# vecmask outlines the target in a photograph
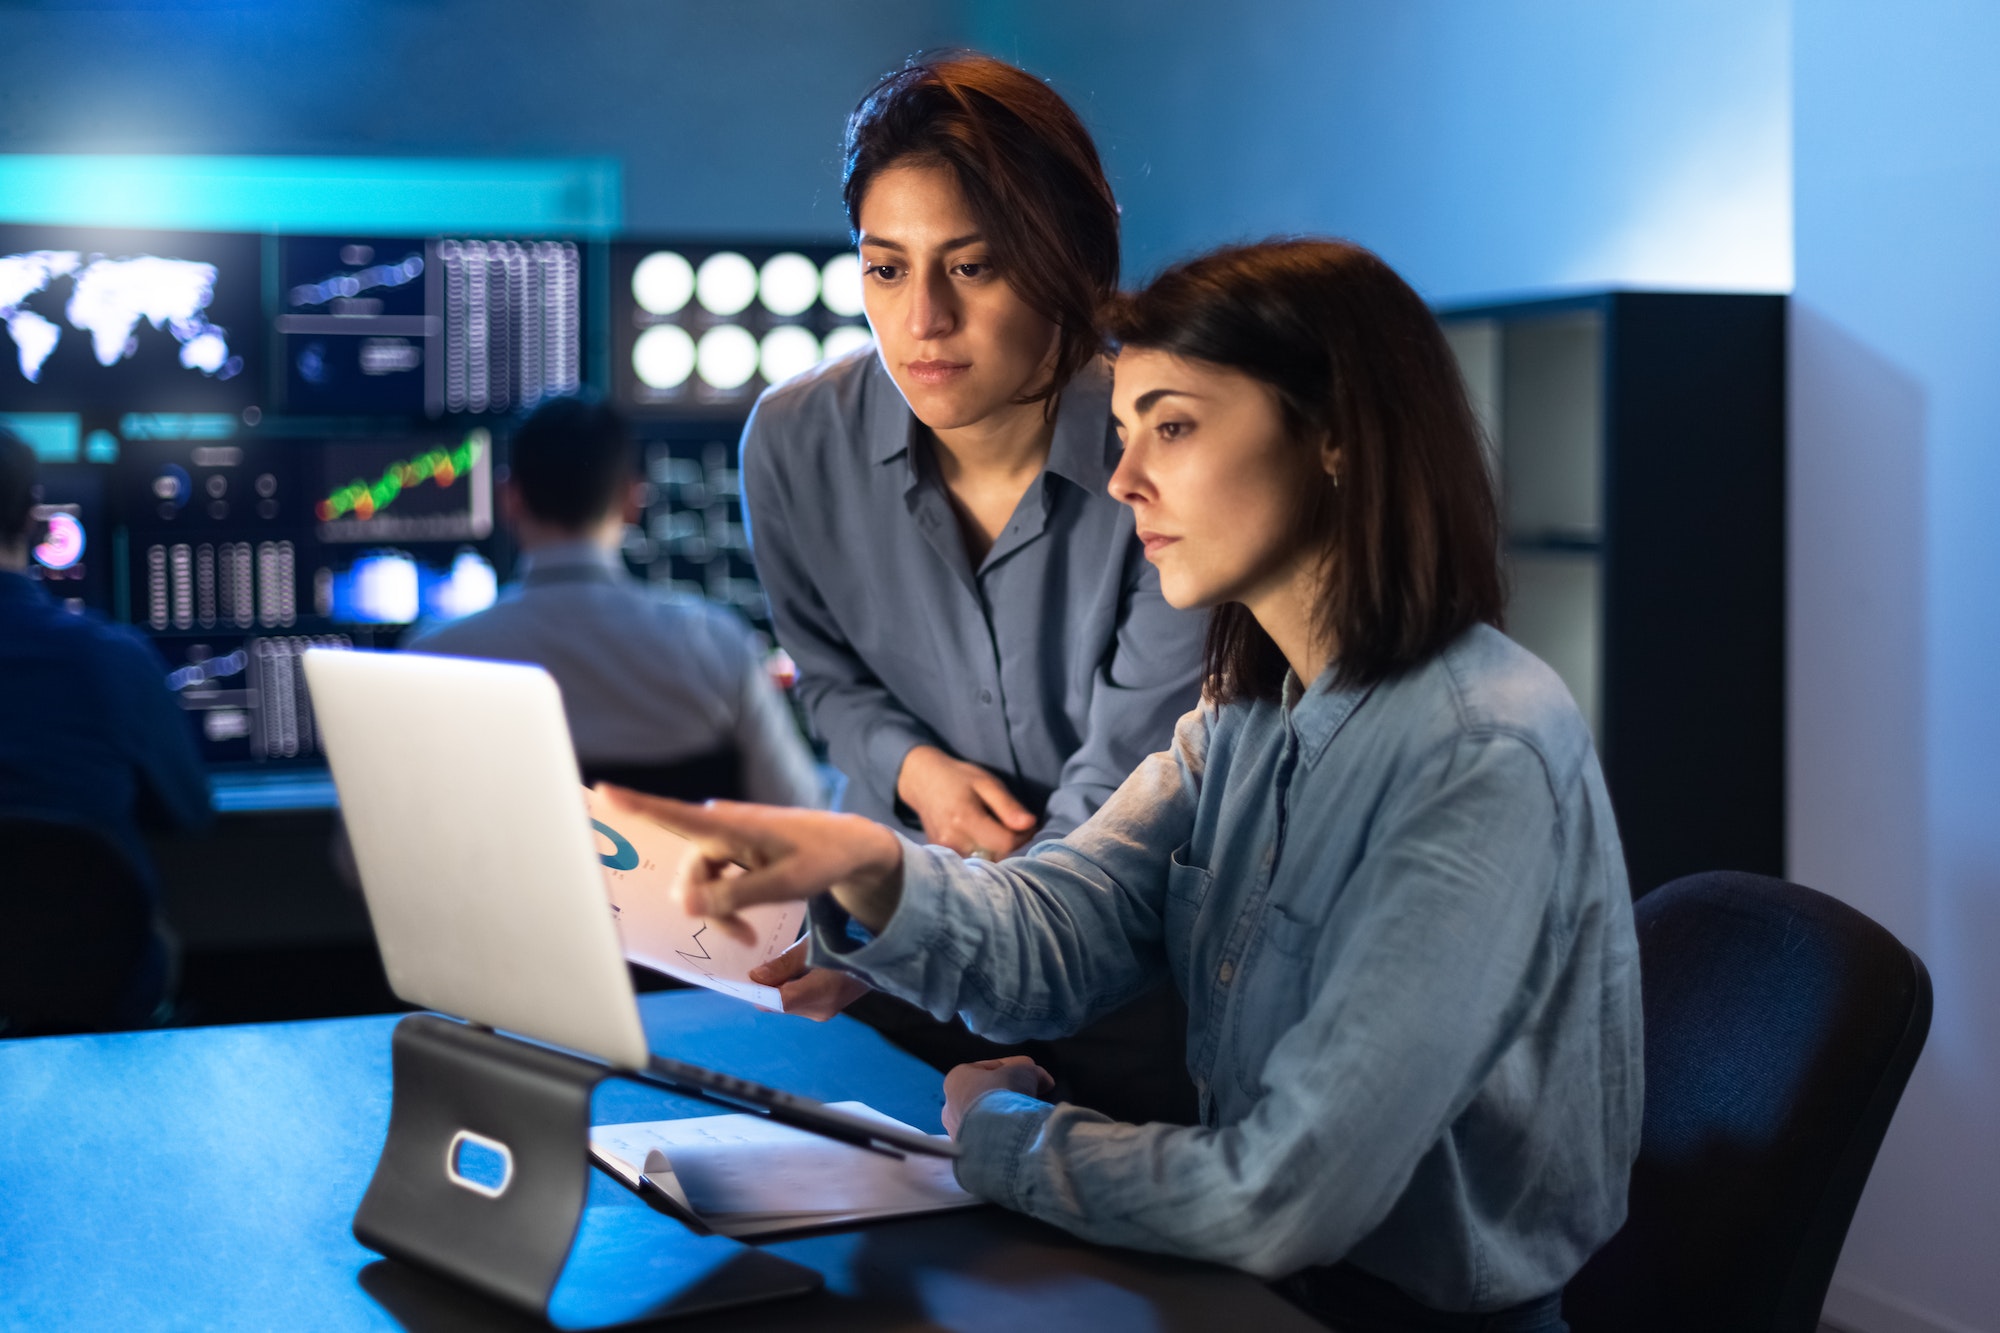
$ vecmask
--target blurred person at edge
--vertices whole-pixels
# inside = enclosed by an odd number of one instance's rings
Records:
[[[1144,757],[1170,743],[1174,719],[1196,702],[1201,619],[1167,606],[1126,511],[1105,491],[1119,452],[1109,419],[1110,376],[1093,318],[1119,277],[1118,211],[1089,135],[1071,108],[1042,81],[989,56],[956,53],[914,60],[864,95],[846,126],[844,199],[862,265],[865,308],[877,344],[765,392],[744,432],[741,470],[751,541],[782,645],[796,661],[804,710],[847,782],[843,807],[960,853],[998,860],[1086,821]],[[1161,987],[1063,1040],[1031,1048],[1070,1098],[1124,1118],[1190,1120],[1195,1106],[1182,1045],[1186,1014],[1171,988]],[[845,1008],[940,1069],[1009,1052],[836,972],[806,972],[803,945],[759,974],[783,989],[787,1011],[823,1018]]]
[[[39,460],[32,448],[6,427],[0,427],[0,813],[82,825],[107,836],[140,877],[156,905],[151,937],[112,1020],[118,1027],[138,1025],[164,1017],[178,975],[179,945],[157,913],[159,889],[144,838],[144,830],[191,832],[206,827],[212,817],[208,782],[189,716],[167,685],[168,668],[140,631],[64,608],[35,577],[32,552],[44,536],[34,515],[39,493]]]

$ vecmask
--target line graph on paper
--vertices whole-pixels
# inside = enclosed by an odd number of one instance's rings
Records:
[[[804,904],[762,904],[741,914],[756,930],[754,942],[746,945],[704,918],[688,914],[681,908],[677,881],[684,864],[695,854],[692,845],[668,830],[626,810],[615,809],[593,791],[586,791],[586,812],[605,879],[607,893],[625,955],[630,960],[689,983],[717,990],[771,1009],[783,1008],[778,990],[750,981],[749,972],[783,952],[797,940],[806,915]]]

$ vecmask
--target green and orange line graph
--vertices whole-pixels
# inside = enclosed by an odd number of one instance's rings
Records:
[[[339,488],[315,506],[321,522],[329,522],[351,514],[364,522],[391,505],[403,492],[430,481],[443,489],[468,473],[480,455],[481,443],[475,434],[453,448],[433,448],[410,459],[390,463],[373,483],[358,479]]]

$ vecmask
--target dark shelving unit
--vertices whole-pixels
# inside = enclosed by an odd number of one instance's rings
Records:
[[[1784,843],[1785,468],[1785,300],[1777,295],[1610,292],[1561,299],[1443,308],[1439,312],[1487,434],[1503,496],[1509,582],[1509,633],[1558,671],[1592,724],[1617,815],[1635,896],[1684,873],[1723,868],[1781,875]]]

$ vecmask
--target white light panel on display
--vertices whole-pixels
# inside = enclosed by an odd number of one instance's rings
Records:
[[[829,360],[846,355],[860,348],[874,345],[872,335],[865,325],[842,325],[831,330],[824,340],[822,352],[823,359]]]
[[[686,330],[675,324],[661,324],[645,329],[635,341],[632,354],[634,371],[641,383],[653,390],[674,390],[685,384],[695,368],[697,357],[696,343]]]
[[[641,309],[653,315],[672,315],[681,311],[693,296],[696,284],[695,271],[685,257],[675,251],[658,251],[646,256],[634,269],[632,283],[634,297]]]
[[[798,316],[809,310],[820,295],[821,281],[819,268],[810,259],[796,252],[783,252],[769,258],[763,266],[759,276],[759,292],[762,303],[772,314],[782,317]]]
[[[797,325],[780,325],[767,333],[762,340],[759,361],[760,374],[767,384],[781,383],[817,364],[822,356],[820,341],[809,330]]]
[[[860,317],[864,312],[862,277],[858,256],[850,252],[839,255],[828,261],[822,272],[821,299],[834,314],[846,318]]]
[[[760,350],[756,337],[740,325],[726,324],[713,327],[702,335],[697,346],[697,369],[701,379],[714,388],[728,391],[742,387],[757,373]]]
[[[696,275],[696,296],[701,307],[709,313],[721,317],[731,317],[744,311],[757,296],[758,271],[744,255],[733,251],[723,251],[711,255],[703,261]]]
[[[764,388],[796,377],[826,359],[872,344],[869,328],[862,322],[862,273],[855,252],[824,243],[772,244],[662,240],[657,243],[624,242],[614,247],[613,280],[618,286],[615,388],[621,402],[638,411],[656,410],[681,417],[745,411]]]

